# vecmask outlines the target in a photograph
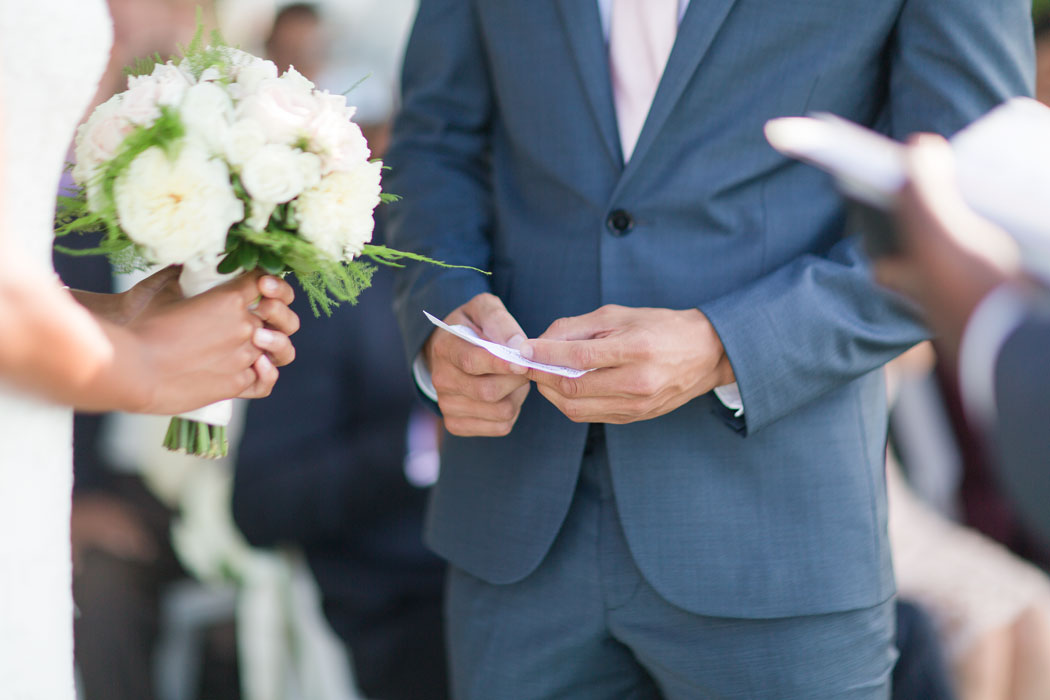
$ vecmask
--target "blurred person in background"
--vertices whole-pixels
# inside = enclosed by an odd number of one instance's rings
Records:
[[[422,545],[422,515],[428,487],[437,477],[436,419],[417,401],[409,373],[396,351],[399,338],[392,312],[392,270],[380,268],[357,305],[337,308],[331,318],[315,318],[302,294],[296,306],[303,322],[297,338],[298,363],[268,400],[249,404],[235,474],[233,505],[234,519],[251,544],[265,548],[289,543],[302,550],[317,581],[326,618],[348,648],[358,686],[367,697],[379,700],[439,700],[447,697],[442,606],[444,564]],[[315,5],[296,3],[279,10],[266,47],[282,71],[291,65],[312,80],[324,72],[325,43],[321,13]],[[388,130],[389,112],[373,119],[368,136]],[[373,157],[382,157],[386,142],[369,138]],[[378,209],[375,239],[381,243],[384,208]]]
[[[390,351],[399,338],[390,309],[392,297],[391,271],[380,269],[357,305],[336,308],[331,318],[315,318],[302,293],[295,305],[303,322],[297,338],[298,362],[284,371],[282,383],[267,400],[250,402],[235,472],[233,511],[235,521],[252,546],[271,547],[289,543],[302,550],[317,581],[326,618],[349,649],[356,680],[365,696],[379,700],[435,700],[447,697],[442,613],[443,563],[422,545],[422,516],[428,485],[436,476],[436,463],[424,461],[428,451],[436,461],[434,421],[417,402],[408,371],[398,354]]]
[[[912,443],[937,433],[936,416],[927,406],[908,406],[918,400],[914,387],[933,371],[934,355],[931,343],[923,343],[887,365],[888,395],[894,410],[890,420],[895,429],[887,463],[889,529],[899,596],[918,605],[931,616],[952,671],[952,678],[961,700],[1023,700],[1045,698],[1050,686],[1050,581],[1043,572],[985,536],[942,515],[909,484],[909,477],[921,482],[932,465],[928,453]],[[899,410],[907,411],[910,430],[897,430]]]
[[[320,11],[316,4],[310,3],[292,3],[282,7],[277,11],[270,35],[265,43],[266,57],[273,61],[277,66],[279,73],[283,73],[292,67],[311,81],[316,82],[325,66],[327,54],[327,38],[322,26]]]

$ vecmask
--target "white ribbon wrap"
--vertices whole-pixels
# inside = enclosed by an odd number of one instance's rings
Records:
[[[236,274],[221,274],[215,270],[222,255],[195,258],[184,264],[179,279],[180,287],[185,297],[195,296],[207,291],[233,278]],[[233,400],[224,400],[192,411],[180,414],[179,417],[217,426],[228,426],[232,417]]]

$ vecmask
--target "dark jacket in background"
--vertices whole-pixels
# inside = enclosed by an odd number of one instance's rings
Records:
[[[245,431],[237,460],[233,502],[234,519],[250,542],[259,547],[291,542],[303,550],[321,590],[325,613],[335,631],[350,647],[358,683],[369,698],[442,698],[447,696],[441,614],[444,565],[423,547],[421,531],[426,491],[408,484],[404,471],[407,426],[416,398],[409,370],[405,366],[391,306],[392,286],[390,270],[381,269],[356,306],[342,305],[330,317],[315,318],[301,289],[293,306],[303,323],[295,338],[298,359],[285,369],[270,398],[249,403]]]

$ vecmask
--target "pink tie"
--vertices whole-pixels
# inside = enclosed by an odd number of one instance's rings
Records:
[[[625,163],[629,161],[648,113],[677,34],[679,0],[613,0],[609,44],[611,74],[614,98],[623,154]]]

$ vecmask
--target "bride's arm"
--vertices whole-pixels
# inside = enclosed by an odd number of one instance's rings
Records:
[[[6,246],[0,262],[0,377],[46,398],[85,410],[119,410],[156,413],[176,413],[226,398],[267,396],[278,376],[274,364],[286,364],[295,353],[286,335],[296,330],[299,321],[285,306],[292,292],[283,282],[270,289],[263,319],[248,308],[266,288],[256,275],[247,275],[192,299],[180,300],[158,293],[125,326],[94,316],[54,282],[18,270],[23,266],[13,265],[10,247]]]
[[[178,299],[173,271],[165,271],[146,280],[136,294],[92,299],[84,297],[86,303],[99,305],[101,316],[94,316],[55,281],[27,264],[8,229],[7,202],[3,201],[6,162],[2,150],[4,131],[0,110],[0,379],[46,398],[86,410],[115,410],[175,414],[227,398],[267,396],[277,379],[277,366],[291,362],[295,351],[287,337],[298,329],[298,319],[289,308],[293,290],[282,280],[250,273],[190,299]],[[254,313],[248,308],[263,296]]]
[[[115,347],[105,329],[67,293],[49,280],[25,272],[25,268],[14,260],[10,243],[0,235],[3,251],[0,267],[0,377],[25,389],[63,403],[78,405],[85,389],[114,359]],[[129,396],[122,400],[113,399],[113,403],[135,404],[135,397]]]

